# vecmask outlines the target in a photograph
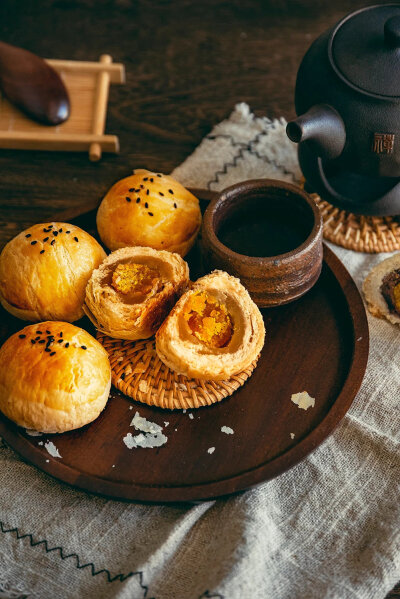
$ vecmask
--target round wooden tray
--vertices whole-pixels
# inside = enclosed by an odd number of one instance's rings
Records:
[[[349,408],[363,378],[368,356],[368,325],[362,300],[354,282],[342,264],[329,249],[325,247],[323,269],[319,281],[303,298],[285,306],[263,310],[266,327],[266,342],[254,372],[247,382],[230,397],[214,405],[186,411],[169,411],[135,402],[113,388],[106,409],[95,422],[79,430],[60,435],[32,437],[4,417],[0,417],[0,434],[9,445],[37,467],[60,480],[84,490],[126,500],[153,502],[171,502],[200,500],[238,492],[278,475],[297,463],[313,450],[332,432]],[[168,440],[166,444],[154,449],[128,449],[122,441],[127,432],[137,433],[130,423],[137,410],[141,416],[161,425]],[[0,342],[22,326],[21,322],[2,311],[0,315]],[[315,407],[304,411],[291,402],[291,395],[304,390],[316,398]],[[95,211],[73,221],[93,233]],[[52,458],[39,442],[51,438],[63,458]],[[224,426],[232,428],[235,434],[226,434],[220,430]],[[81,326],[86,326],[93,332],[88,321],[82,321]]]

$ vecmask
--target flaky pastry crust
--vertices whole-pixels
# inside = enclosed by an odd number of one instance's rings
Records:
[[[169,176],[138,168],[134,174],[119,181],[112,186],[102,201],[97,213],[97,229],[104,244],[112,251],[126,246],[147,246],[159,250],[167,250],[185,256],[193,245],[201,224],[201,213],[198,199],[179,183]]]
[[[85,293],[85,288],[93,270],[102,262],[106,255],[99,243],[90,235],[78,227],[67,223],[52,222],[34,225],[21,233],[7,243],[0,255],[0,302],[7,311],[21,319],[30,321],[51,320],[64,320],[70,322],[77,320],[83,316],[83,304]]]
[[[10,419],[23,427],[47,433],[59,433],[81,427],[96,419],[107,403],[111,384],[111,369],[106,350],[89,333],[69,323],[52,321],[27,326],[9,338],[0,349],[0,410]]]
[[[158,251],[148,247],[127,247],[118,250],[109,255],[93,273],[86,288],[84,311],[98,330],[114,338],[132,340],[144,339],[152,336],[170,311],[178,298],[186,288],[189,280],[189,271],[187,263],[178,254],[165,251]],[[145,265],[158,273],[156,282],[150,292],[146,294],[137,302],[132,303],[112,285],[112,277],[115,270],[120,264],[140,264]]]
[[[174,371],[185,376],[208,380],[224,380],[245,369],[257,358],[263,346],[265,337],[265,329],[261,313],[239,280],[225,272],[216,270],[195,282],[192,288],[182,296],[156,334],[156,351],[161,361]],[[223,347],[209,347],[193,335],[184,314],[191,297],[205,291],[226,307],[233,324],[233,334],[227,345]]]
[[[390,310],[385,299],[382,294],[381,289],[382,281],[386,275],[393,271],[400,269],[400,252],[380,262],[374,267],[372,269],[365,279],[363,285],[363,291],[369,312],[374,316],[380,318],[385,318],[393,324],[400,324],[400,317],[392,312]]]

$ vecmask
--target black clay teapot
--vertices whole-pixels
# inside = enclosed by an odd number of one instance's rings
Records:
[[[299,161],[309,189],[315,191],[331,203],[349,211],[369,215],[400,215],[400,3],[372,6],[353,12],[319,37],[308,50],[300,66],[296,82],[295,105],[298,118],[288,123],[287,134],[291,140],[299,143]]]

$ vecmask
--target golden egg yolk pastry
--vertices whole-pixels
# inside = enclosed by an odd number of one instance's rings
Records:
[[[153,335],[187,286],[189,281],[189,271],[187,263],[178,254],[165,251],[158,251],[148,247],[126,247],[111,253],[93,273],[87,285],[84,310],[98,330],[114,338],[132,340],[149,338]]]
[[[400,252],[378,263],[370,272],[363,283],[363,290],[369,311],[373,315],[380,318],[385,318],[394,324],[400,324]]]
[[[265,330],[261,313],[239,280],[225,272],[217,270],[199,279],[179,300],[156,334],[156,350],[161,361],[174,371],[185,376],[208,380],[224,380],[245,369],[257,358],[264,344]]]
[[[47,433],[59,433],[82,427],[97,418],[107,403],[111,384],[111,369],[107,353],[100,343],[84,330],[66,322],[48,321],[27,326],[10,337],[0,349],[0,409],[6,417],[23,427]]]
[[[169,176],[141,169],[137,169],[134,174],[115,183],[103,199],[97,213],[97,228],[102,241],[111,251],[128,246],[145,246],[160,250],[167,250],[185,256],[193,245],[201,224],[201,213],[198,199],[179,183]]]
[[[7,243],[0,255],[0,301],[4,308],[15,316],[27,321],[54,320],[63,320],[72,322],[82,317],[86,285],[93,271],[102,261],[106,255],[99,243],[90,235],[78,227],[67,223],[59,222],[49,222],[35,225],[24,231]]]

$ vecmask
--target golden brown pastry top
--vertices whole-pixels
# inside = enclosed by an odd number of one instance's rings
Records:
[[[126,247],[111,253],[93,273],[87,285],[84,310],[97,329],[114,338],[134,340],[147,338],[153,335],[189,282],[189,271],[187,263],[178,254],[165,251],[158,251],[148,247]]]
[[[195,282],[192,288],[183,295],[156,334],[156,351],[161,360],[174,371],[190,377],[211,380],[224,380],[247,368],[257,357],[264,343],[265,332],[263,320],[260,311],[238,279],[222,271],[215,271]]]
[[[107,353],[100,343],[84,330],[69,323],[54,321],[47,321],[27,326],[9,338],[0,349],[0,409],[7,416],[22,426],[46,432],[58,432],[75,428],[93,420],[106,403],[110,387],[111,371]]]
[[[27,320],[57,319],[71,321],[81,318],[83,314],[82,308],[86,284],[92,272],[105,257],[105,252],[95,239],[77,226],[61,222],[50,222],[35,225],[24,231],[7,243],[0,255],[0,300],[4,307],[18,317]]]
[[[184,256],[193,245],[201,224],[201,214],[198,199],[179,183],[169,176],[137,168],[134,174],[115,183],[102,201],[97,214],[97,227],[103,243],[112,250],[128,246],[145,246],[160,250],[167,250]]]

